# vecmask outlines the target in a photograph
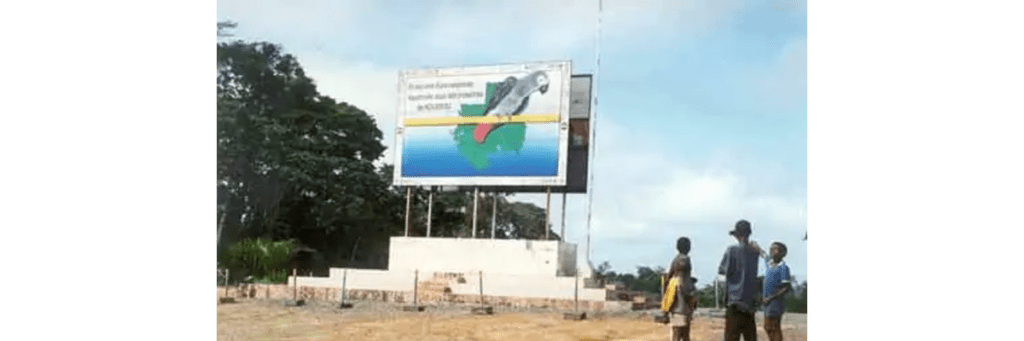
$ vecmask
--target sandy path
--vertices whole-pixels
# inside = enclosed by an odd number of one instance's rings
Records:
[[[651,322],[650,315],[638,313],[615,314],[619,316],[596,316],[584,321],[567,321],[557,312],[524,312],[504,311],[491,316],[471,315],[466,307],[436,308],[420,313],[398,311],[398,306],[374,302],[357,302],[354,309],[338,310],[333,303],[317,302],[305,307],[287,307],[279,301],[262,301],[244,300],[238,303],[218,305],[218,340],[423,340],[563,340],[567,341],[592,340],[668,340],[668,326]],[[691,335],[692,340],[721,340],[724,321],[718,318],[696,317]],[[792,313],[783,321],[785,340],[806,341],[806,316]],[[767,340],[766,336],[759,325],[759,339]]]

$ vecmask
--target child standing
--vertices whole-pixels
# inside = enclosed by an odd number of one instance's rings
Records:
[[[759,252],[766,262],[766,273],[763,291],[764,315],[764,329],[767,334],[770,341],[782,341],[781,322],[782,316],[784,312],[784,295],[790,291],[790,272],[788,266],[782,261],[787,253],[787,249],[786,245],[780,242],[772,242],[769,255],[759,248]]]
[[[690,250],[690,240],[686,237],[679,237],[676,247],[679,254],[672,261],[669,267],[669,271],[663,292],[673,297],[666,297],[671,302],[668,306],[664,306],[669,317],[668,321],[671,326],[671,341],[689,341],[689,332],[696,301],[693,292],[695,279],[691,278],[692,266],[688,254]]]

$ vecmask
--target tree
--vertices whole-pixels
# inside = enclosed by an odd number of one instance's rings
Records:
[[[226,31],[229,29],[237,28],[237,23],[229,21],[223,21],[217,23],[217,37],[230,37],[234,35]]]
[[[787,312],[802,313],[807,313],[807,282],[805,281],[795,286],[786,297],[785,307]]]
[[[275,240],[297,238],[301,243],[322,251],[330,251],[368,232],[393,205],[387,195],[389,184],[384,182],[373,163],[383,153],[382,134],[371,117],[360,109],[318,93],[314,84],[292,55],[284,54],[279,46],[268,43],[246,43],[240,42],[218,44],[218,170],[218,239],[220,252],[231,242],[249,237],[270,237]]]
[[[657,267],[637,266],[637,271],[636,275],[627,273],[618,274],[610,270],[610,266],[607,262],[603,262],[595,271],[607,282],[621,282],[625,290],[640,291],[658,295],[661,291],[661,274],[665,273],[665,269],[661,267]]]

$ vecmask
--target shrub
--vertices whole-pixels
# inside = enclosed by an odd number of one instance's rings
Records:
[[[252,276],[255,281],[276,283],[285,282],[288,276],[287,267],[295,242],[291,240],[276,241],[260,238],[243,240],[229,247],[228,256],[231,267],[239,270],[245,275]],[[236,271],[232,271],[233,278]]]

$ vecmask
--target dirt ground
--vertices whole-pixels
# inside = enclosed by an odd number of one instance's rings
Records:
[[[352,309],[338,309],[337,302],[314,302],[302,307],[289,307],[282,301],[244,299],[236,303],[218,305],[218,340],[413,340],[422,341],[445,340],[562,340],[569,341],[592,340],[668,340],[668,326],[652,322],[651,312],[629,312],[591,315],[584,321],[563,320],[562,312],[538,309],[529,311],[498,310],[494,315],[473,315],[467,306],[429,307],[425,312],[403,312],[400,305],[378,302],[355,302]],[[691,340],[721,340],[724,319],[697,314],[691,332]],[[806,314],[786,314],[783,320],[784,339],[792,341],[806,341]],[[758,315],[758,339],[767,340]]]

